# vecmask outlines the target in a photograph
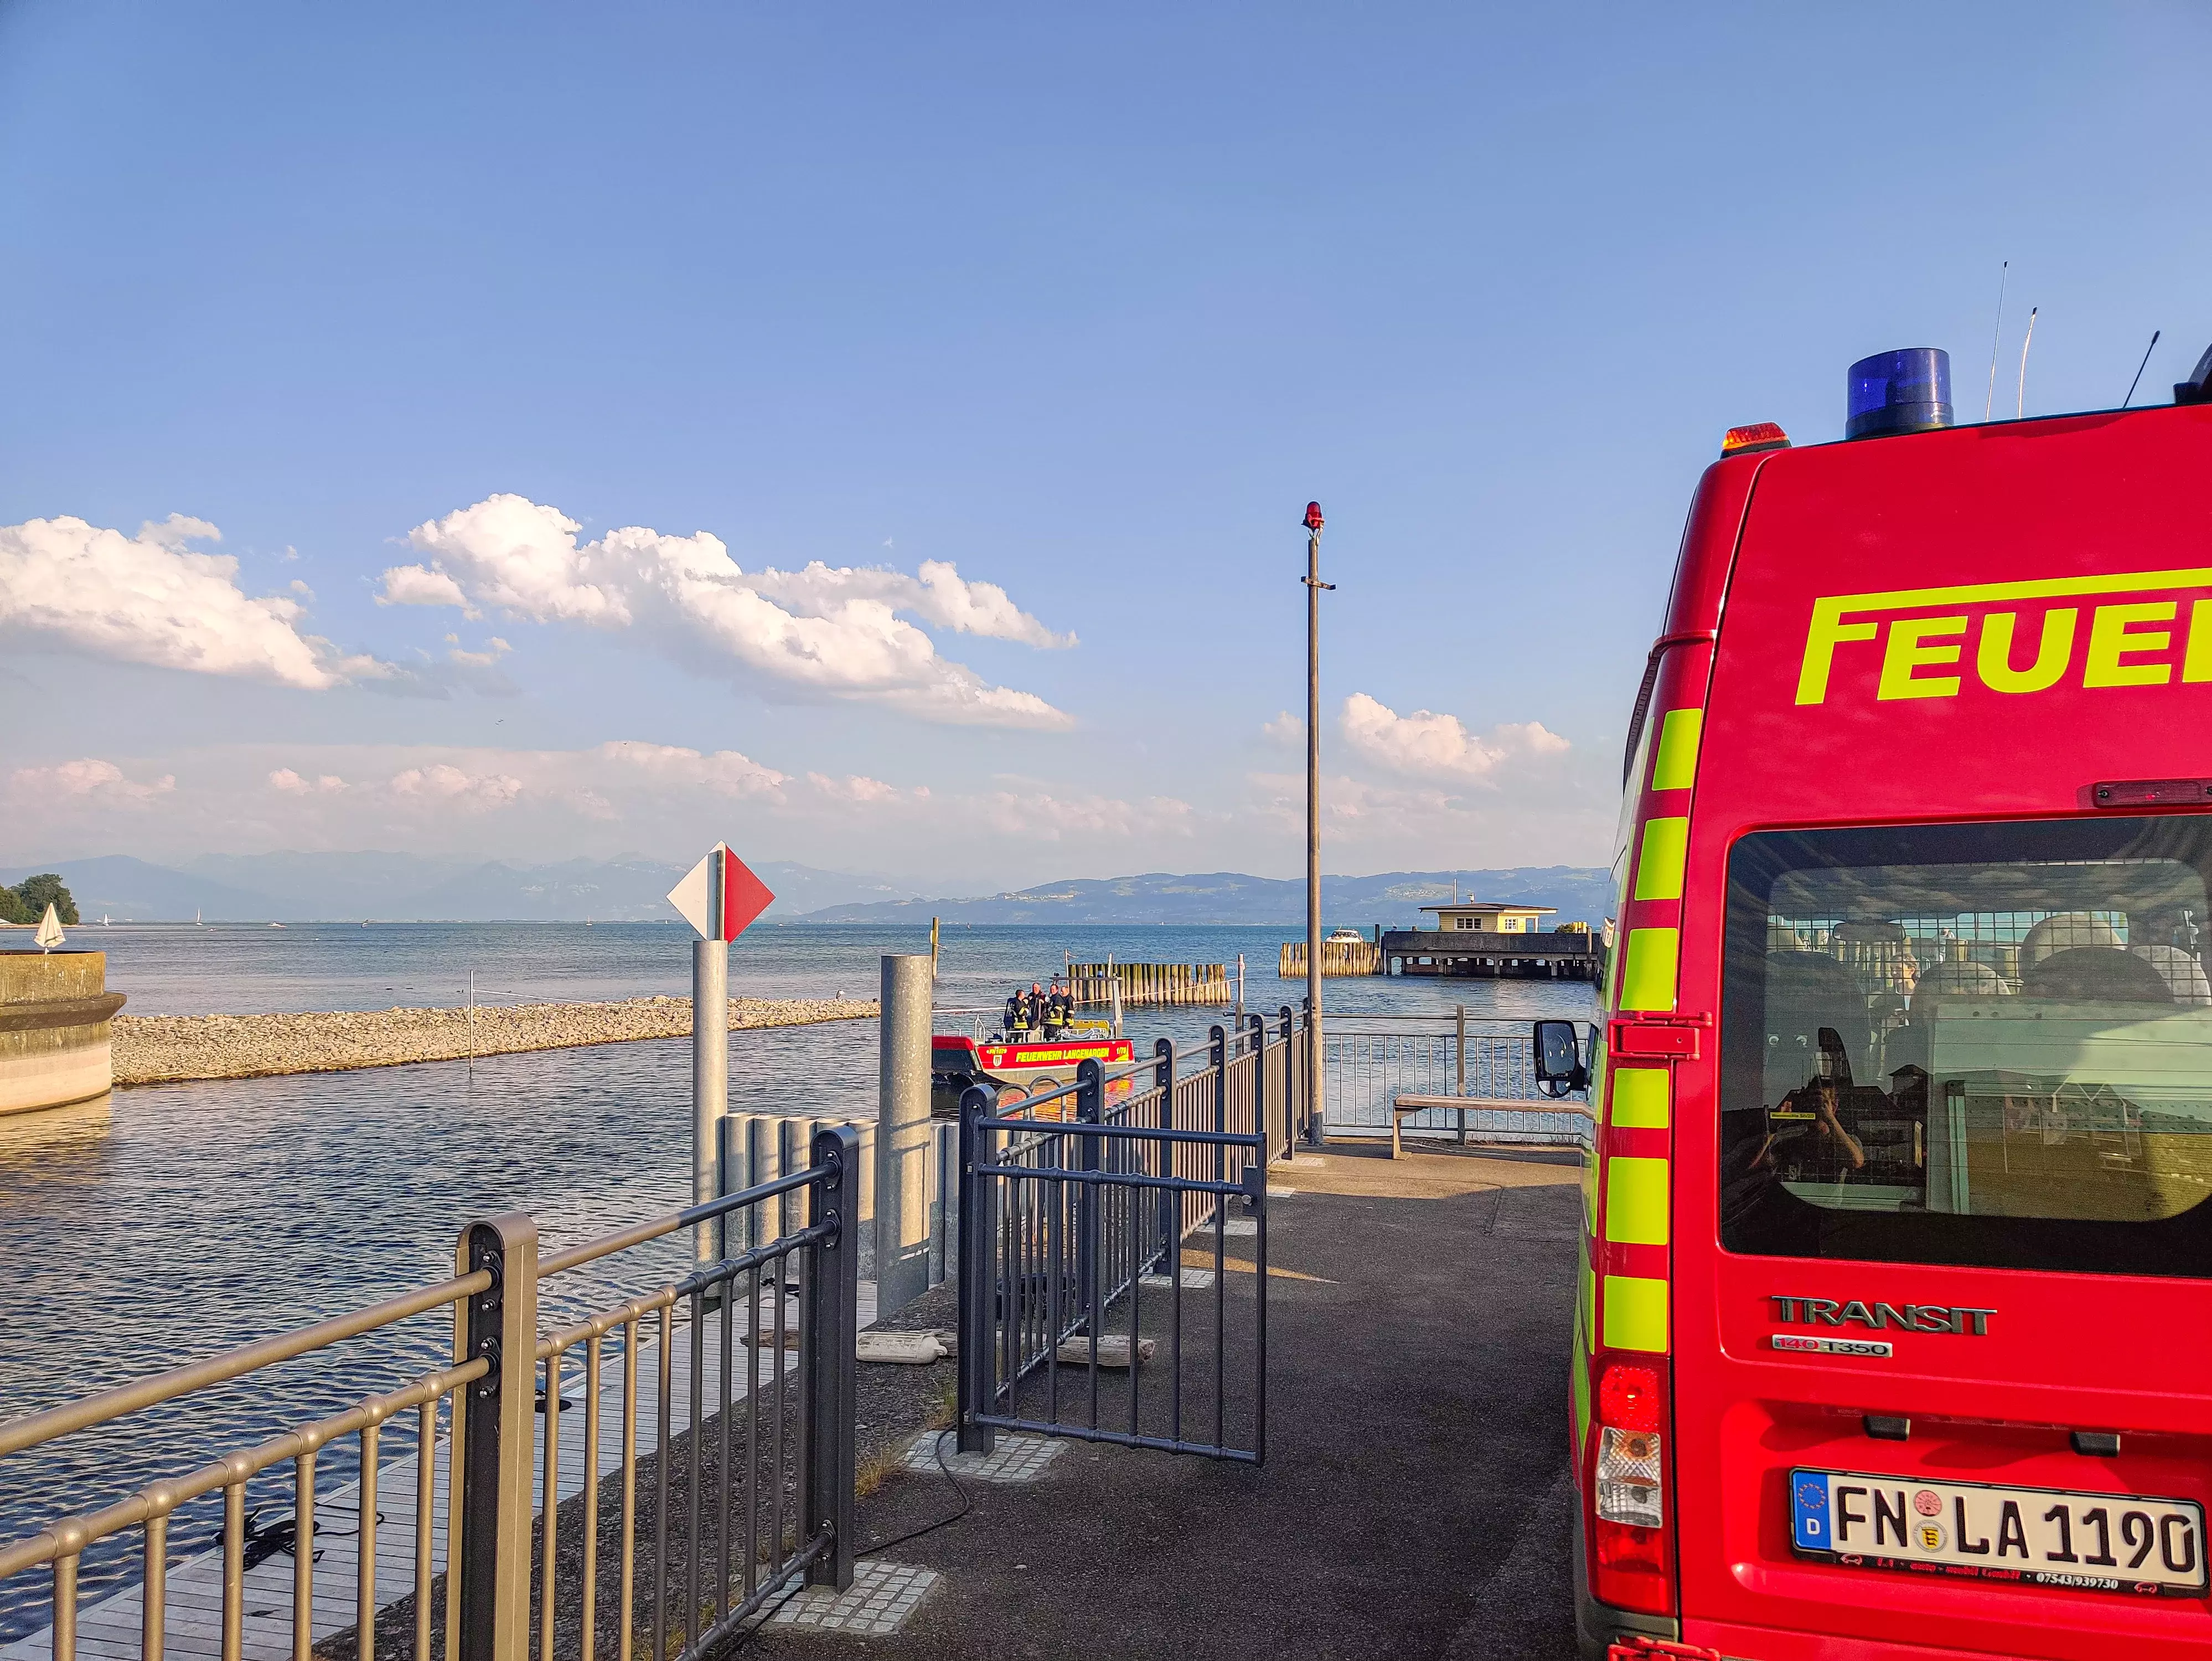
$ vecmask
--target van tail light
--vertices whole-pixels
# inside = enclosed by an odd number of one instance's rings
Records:
[[[1667,1501],[1668,1367],[1662,1358],[1601,1360],[1595,1397],[1591,1501],[1592,1591],[1604,1603],[1664,1615],[1674,1612],[1674,1548]]]

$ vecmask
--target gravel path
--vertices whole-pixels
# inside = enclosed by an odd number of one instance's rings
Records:
[[[690,1036],[692,1025],[690,998],[656,996],[615,1002],[535,1004],[465,1008],[396,1007],[385,1012],[185,1016],[115,1017],[112,1022],[114,1081],[118,1086],[340,1070],[544,1050]],[[733,1031],[875,1018],[879,1011],[873,1001],[732,999],[729,1024]]]

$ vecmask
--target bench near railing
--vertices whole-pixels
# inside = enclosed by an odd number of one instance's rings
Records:
[[[1519,1115],[1558,1114],[1583,1122],[1571,1128],[1586,1141],[1595,1123],[1591,1105],[1583,1100],[1525,1100],[1407,1094],[1399,1096],[1393,1100],[1390,1132],[1391,1158],[1402,1156],[1402,1128],[1407,1116],[1428,1112],[1450,1111],[1460,1114]]]

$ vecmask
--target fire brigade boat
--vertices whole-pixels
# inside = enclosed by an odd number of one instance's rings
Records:
[[[981,1021],[967,1033],[938,1033],[933,1036],[932,1098],[933,1117],[957,1118],[965,1090],[978,1084],[993,1091],[994,1109],[1001,1111],[1076,1082],[1080,1062],[1097,1060],[1107,1072],[1106,1097],[1109,1102],[1127,1097],[1133,1086],[1127,1070],[1133,1062],[1133,1043],[1121,1034],[1118,1013],[1114,1019],[1075,1019],[1054,1028],[983,1031]],[[1042,1117],[1073,1117],[1075,1105],[1072,1095],[1042,1110]]]

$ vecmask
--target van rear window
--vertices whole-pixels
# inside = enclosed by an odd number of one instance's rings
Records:
[[[2212,1276],[2212,984],[2205,968],[2212,817],[2179,816],[1762,833],[1743,838],[1731,852],[1722,1019],[1722,1237],[1728,1249],[1751,1254],[2161,1275]]]

